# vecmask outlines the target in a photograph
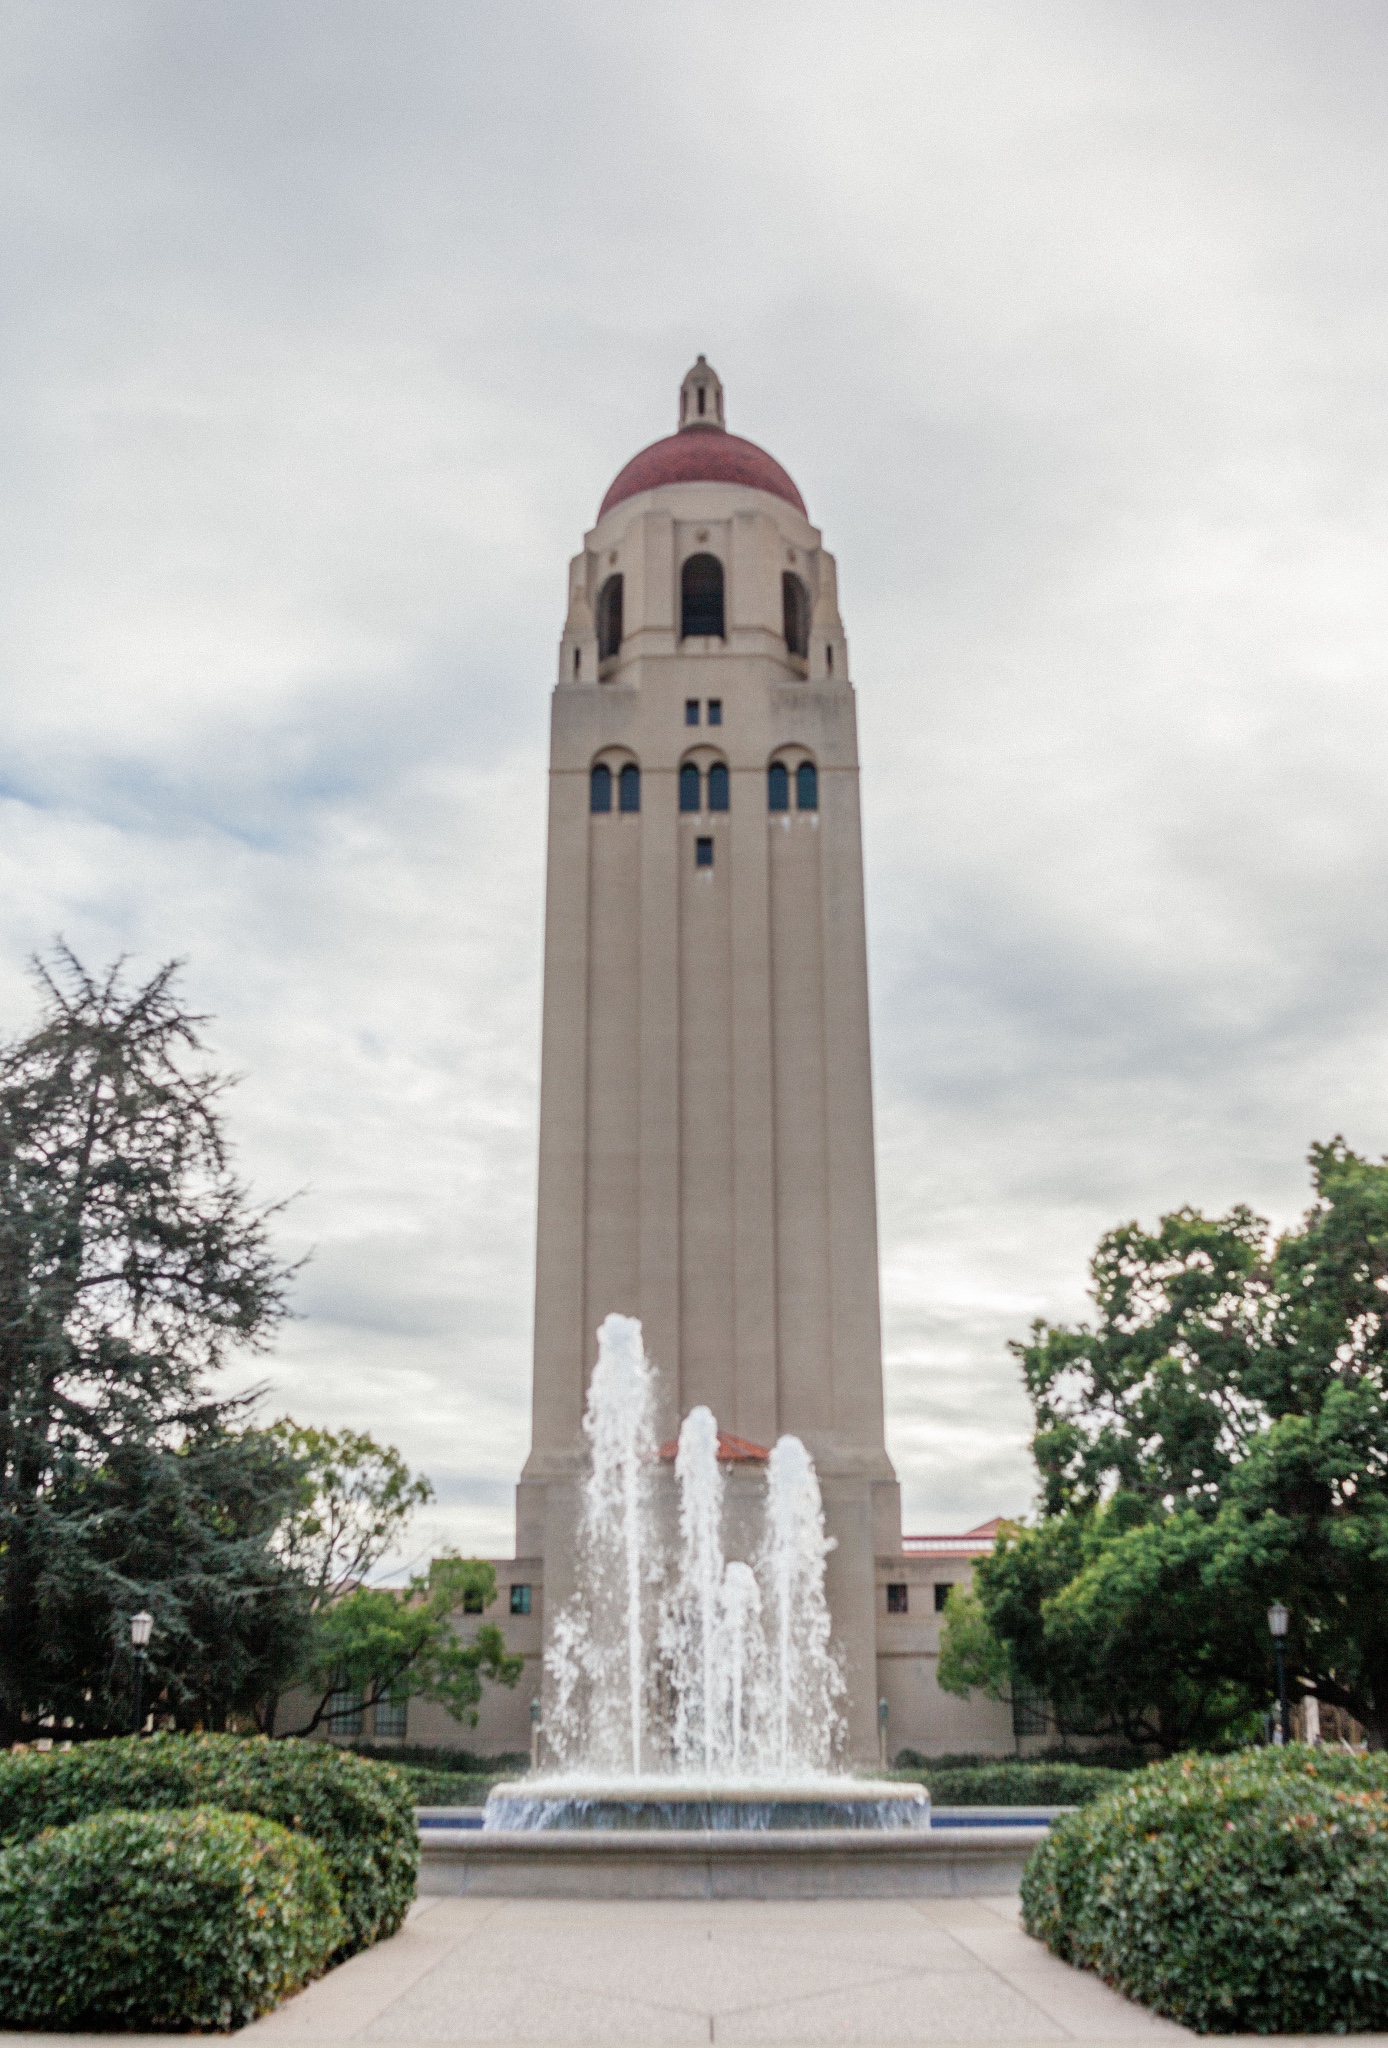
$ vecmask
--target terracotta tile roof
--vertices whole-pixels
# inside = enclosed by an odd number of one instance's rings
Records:
[[[600,508],[599,519],[623,500],[663,485],[697,481],[729,483],[766,491],[787,501],[803,514],[807,511],[796,485],[778,462],[755,444],[721,429],[683,430],[643,449],[624,466],[607,491]]]
[[[769,1460],[770,1452],[767,1448],[722,1431],[718,1431],[718,1462],[739,1463],[764,1463]],[[662,1461],[673,1461],[678,1451],[678,1439],[672,1439],[660,1445],[659,1456]]]

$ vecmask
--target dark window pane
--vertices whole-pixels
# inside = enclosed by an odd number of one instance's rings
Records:
[[[729,808],[729,772],[725,764],[715,763],[710,767],[708,775],[708,793],[709,811],[714,812],[726,812]]]
[[[482,1614],[484,1610],[483,1594],[480,1590],[465,1589],[463,1600],[463,1613],[468,1614]]]
[[[617,574],[609,577],[600,590],[597,607],[597,631],[599,660],[606,660],[616,656],[619,651],[623,636],[623,576]]]
[[[623,576],[615,573],[607,579],[600,593],[598,607],[598,634],[600,659],[606,659],[616,655],[619,651],[623,636]]]
[[[788,651],[802,658],[808,653],[809,603],[806,587],[798,576],[790,572],[784,572],[782,580],[783,588],[783,617],[784,635]]]
[[[908,1613],[909,1603],[908,1586],[904,1583],[889,1583],[886,1588],[887,1602],[887,1613],[899,1615]]]
[[[711,699],[708,703],[708,722],[710,726],[722,726],[722,701],[718,699]]]
[[[682,813],[697,813],[700,809],[700,775],[697,766],[691,763],[686,763],[681,767],[679,781],[679,793],[680,809]]]
[[[687,726],[697,726],[699,722],[699,700],[686,700],[685,707],[685,722]]]
[[[789,810],[789,778],[786,764],[776,761],[770,767],[768,773],[768,800],[770,812],[784,812]]]
[[[705,553],[692,556],[685,561],[681,574],[681,637],[724,637],[724,581],[722,565],[714,556]]]
[[[612,777],[610,768],[601,762],[592,769],[590,781],[590,810],[595,813],[609,813],[612,807]]]
[[[817,769],[812,762],[806,761],[800,764],[796,772],[796,788],[797,808],[802,811],[816,811],[818,807]]]
[[[510,1589],[510,1610],[513,1615],[529,1615],[531,1611],[531,1586],[527,1584],[513,1584]]]
[[[933,1587],[935,1612],[940,1613],[945,1611],[949,1596],[953,1588],[954,1581],[948,1582],[935,1582]]]
[[[712,838],[700,838],[696,839],[696,868],[712,868],[714,863],[714,843]]]
[[[640,770],[633,764],[629,763],[621,769],[619,779],[619,810],[624,813],[635,813],[640,811]]]
[[[379,1701],[374,1708],[374,1735],[378,1738],[404,1738],[407,1733],[408,1700],[404,1698],[397,1700]]]

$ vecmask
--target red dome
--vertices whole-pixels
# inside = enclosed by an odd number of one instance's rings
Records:
[[[745,439],[714,428],[686,428],[643,449],[619,472],[601,503],[599,519],[625,499],[665,485],[699,481],[729,483],[766,491],[786,501],[807,517],[806,508],[797,488],[783,468],[765,451]]]

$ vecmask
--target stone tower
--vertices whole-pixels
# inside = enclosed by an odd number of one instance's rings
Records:
[[[700,1402],[729,1434],[766,1446],[787,1431],[803,1438],[816,1460],[833,1537],[827,1588],[849,1680],[852,1753],[876,1755],[874,1557],[901,1551],[899,1494],[884,1445],[871,1087],[855,702],[832,559],[787,472],[761,448],[726,431],[722,383],[701,355],[680,386],[677,432],[640,452],[616,476],[570,569],[568,607],[552,707],[532,1450],[517,1493],[517,1556],[543,1557],[546,1617],[556,1615],[570,1588],[577,1481],[585,1463],[581,1421],[598,1325],[610,1310],[640,1316],[662,1389],[666,1435]]]

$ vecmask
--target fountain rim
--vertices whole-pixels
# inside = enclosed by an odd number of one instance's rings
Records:
[[[606,1800],[628,1804],[652,1803],[803,1804],[830,1802],[837,1804],[878,1803],[889,1800],[928,1806],[930,1797],[919,1782],[829,1776],[786,1780],[771,1777],[747,1778],[634,1776],[565,1774],[495,1782],[488,1792],[488,1801],[518,1798],[540,1800]]]

